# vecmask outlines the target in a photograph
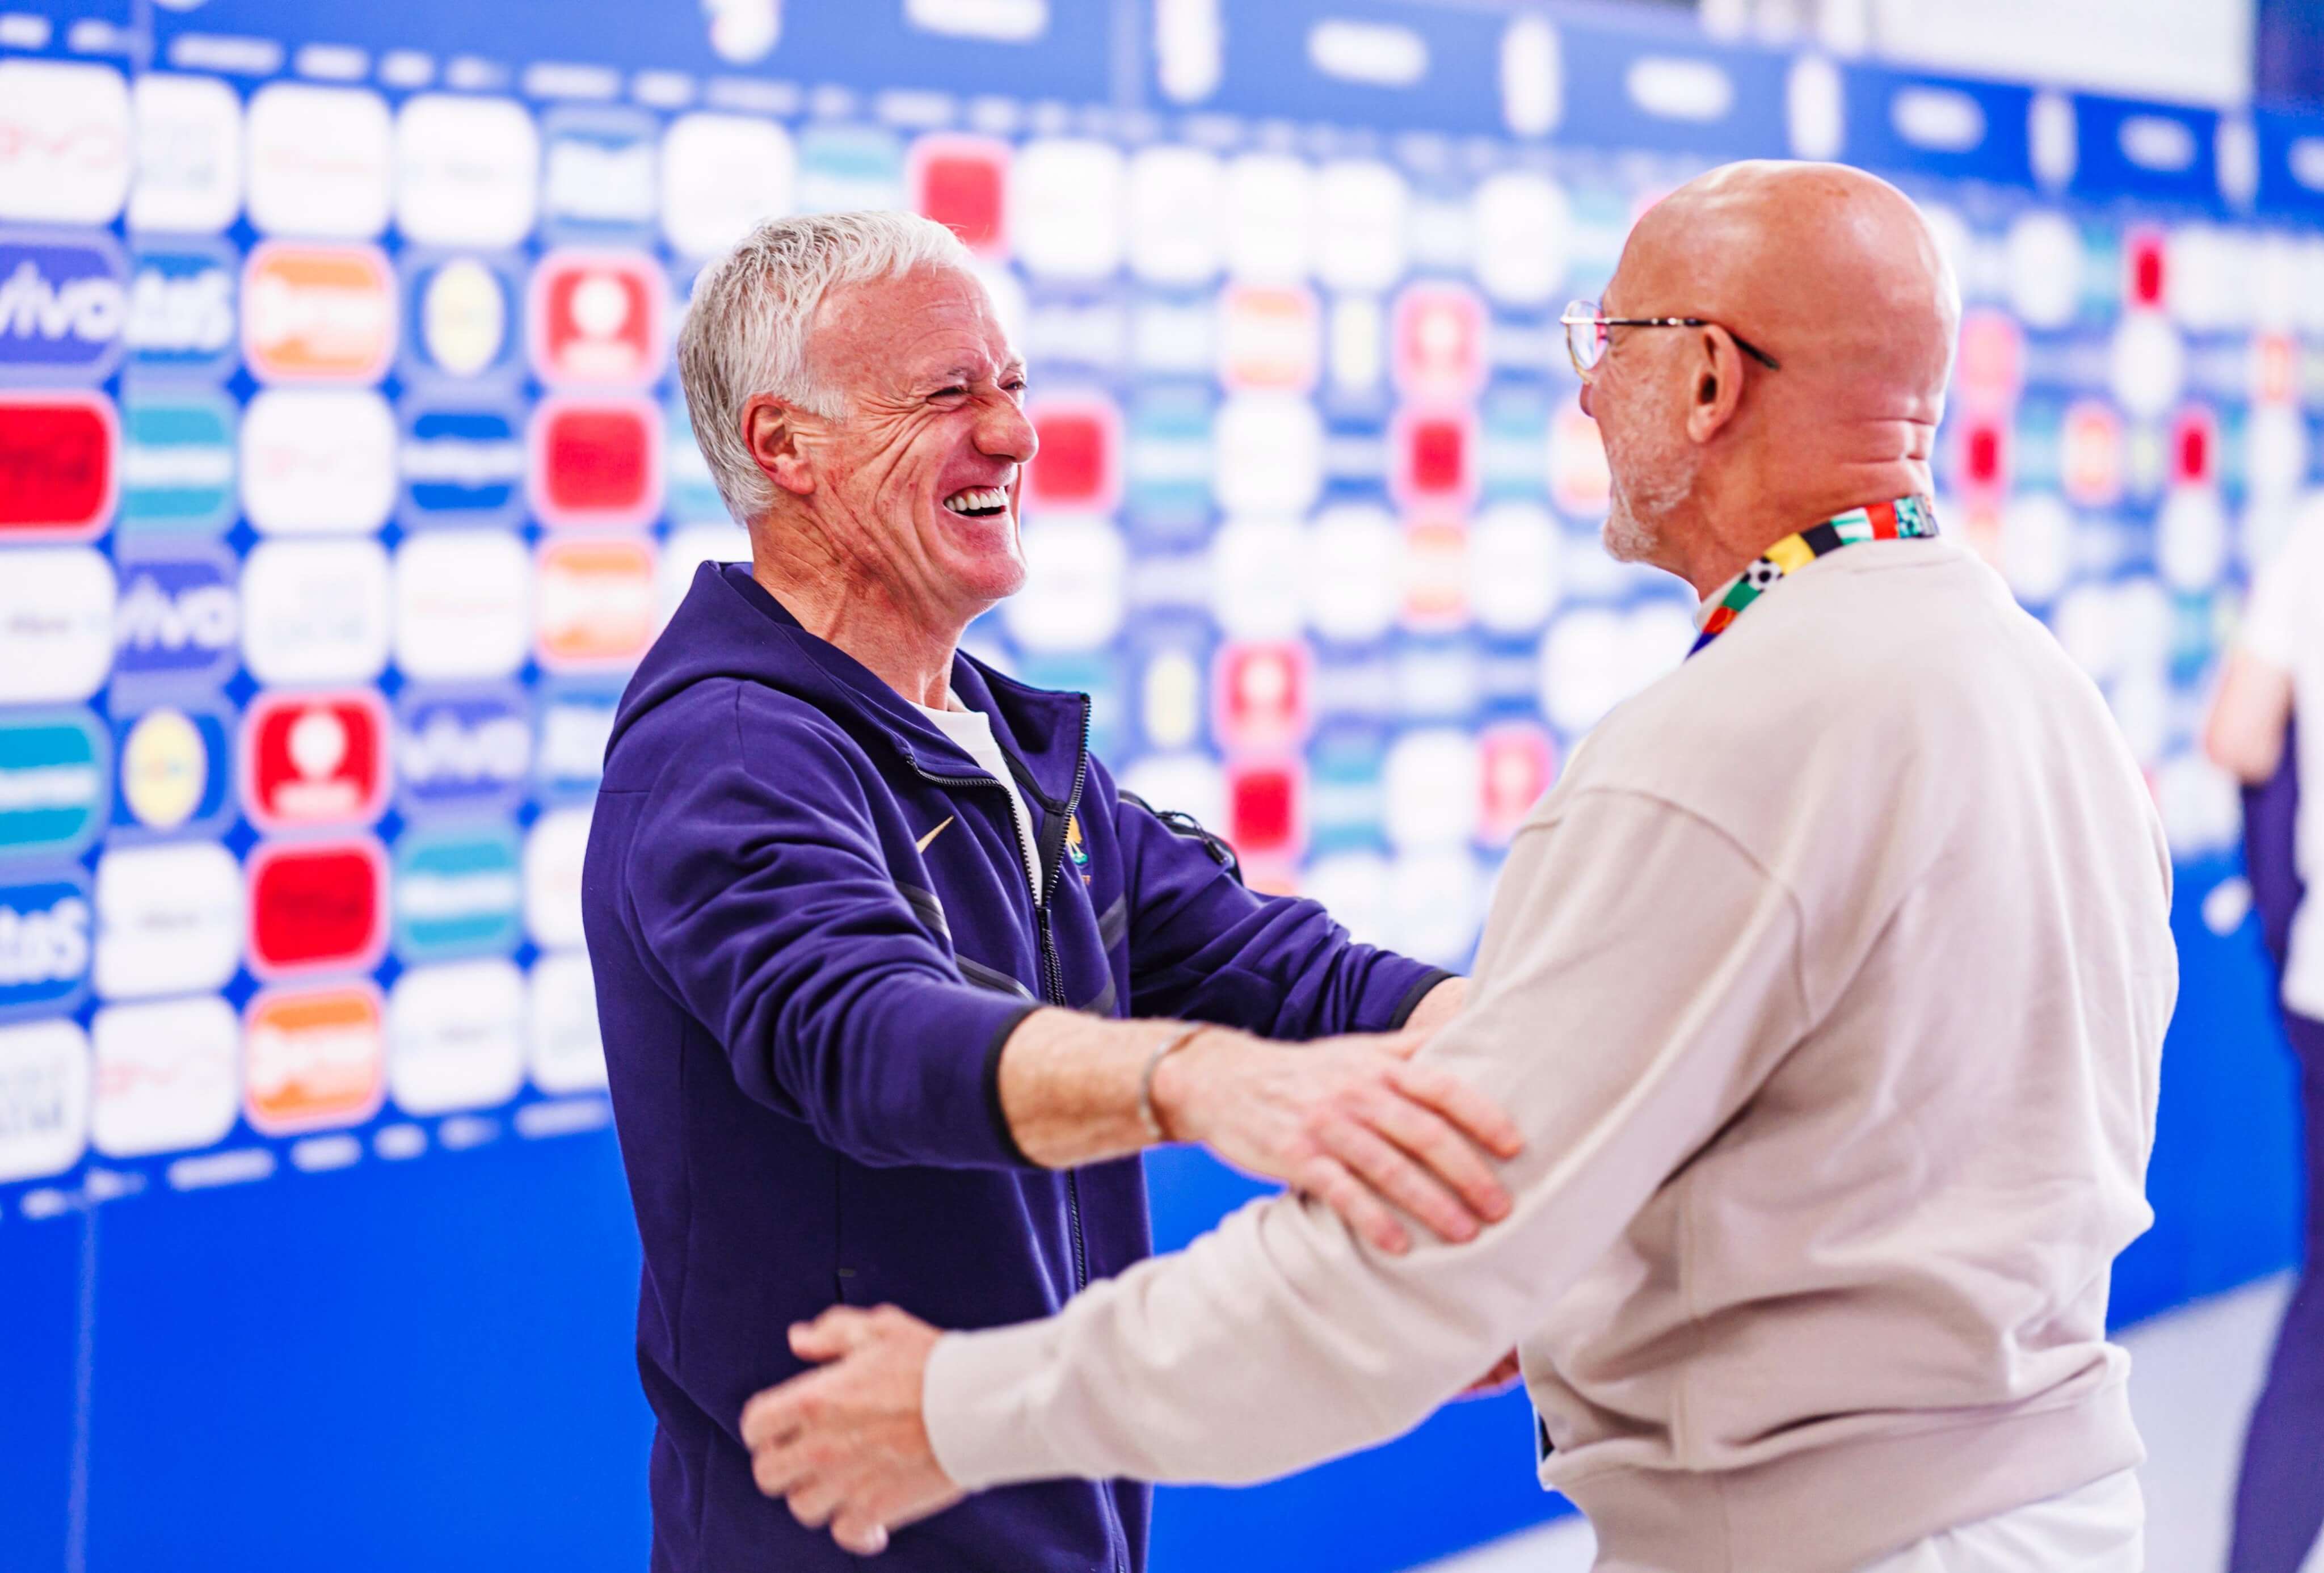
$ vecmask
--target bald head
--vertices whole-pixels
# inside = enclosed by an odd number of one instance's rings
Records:
[[[1608,538],[1618,554],[1655,562],[1691,578],[1722,569],[1698,590],[1711,588],[1781,535],[1848,507],[1929,490],[1928,461],[1959,326],[1957,286],[1925,221],[1909,199],[1884,180],[1842,165],[1757,162],[1723,166],[1683,187],[1652,208],[1633,229],[1602,307],[1608,317],[1695,317],[1711,325],[1702,329],[1621,330],[1583,403],[1603,427],[1617,490]],[[1749,354],[1754,348],[1778,364],[1771,369]]]

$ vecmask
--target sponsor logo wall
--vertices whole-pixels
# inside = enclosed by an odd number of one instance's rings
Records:
[[[1385,32],[1302,60],[1290,2],[1218,28],[1176,23],[1204,5],[1156,7],[1154,78],[1136,106],[1043,100],[973,77],[905,94],[821,85],[769,34],[752,78],[434,57],[423,39],[320,51],[170,22],[144,75],[50,42],[0,59],[0,1178],[36,1213],[100,1167],[122,1186],[189,1187],[603,1123],[602,1070],[577,914],[578,867],[613,701],[702,559],[744,553],[693,446],[670,356],[695,270],[761,215],[847,206],[915,206],[963,235],[1031,365],[1041,452],[1024,490],[1027,589],[971,633],[969,645],[1031,681],[1093,694],[1096,745],[1127,786],[1227,836],[1254,884],[1316,893],[1360,934],[1452,965],[1469,956],[1500,855],[1570,751],[1610,708],[1676,662],[1692,634],[1682,591],[1600,551],[1609,479],[1555,322],[1567,299],[1598,294],[1642,205],[1720,156],[1751,151],[1857,157],[1910,184],[1951,252],[1969,310],[1937,468],[1945,530],[1989,559],[2102,686],[2148,773],[2182,856],[2221,851],[2236,829],[2235,796],[2193,746],[2202,686],[2250,572],[2316,497],[2317,415],[2324,401],[2324,199],[2289,185],[2290,134],[2259,128],[2261,218],[2235,183],[2236,125],[2159,108],[2118,143],[2187,154],[2173,171],[2123,162],[2072,99],[1691,46],[1657,75],[1618,64],[1645,48],[1531,19],[1444,21],[1496,70],[1468,93]],[[1281,79],[1259,80],[1219,43],[1292,39]]]

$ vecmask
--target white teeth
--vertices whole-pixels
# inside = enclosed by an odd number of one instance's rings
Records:
[[[944,507],[952,512],[977,515],[1006,511],[1009,503],[1006,490],[991,487],[963,488],[944,500]]]

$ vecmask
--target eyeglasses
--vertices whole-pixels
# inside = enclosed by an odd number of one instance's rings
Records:
[[[1578,375],[1586,382],[1593,381],[1609,346],[1609,329],[1613,327],[1658,328],[1699,328],[1717,325],[1697,317],[1611,318],[1601,315],[1599,301],[1577,301],[1570,303],[1562,316],[1570,357]],[[1739,348],[1770,369],[1781,369],[1778,361],[1729,329],[1725,329]]]

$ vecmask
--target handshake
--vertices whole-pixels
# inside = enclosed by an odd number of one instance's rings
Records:
[[[1199,1143],[1236,1168],[1277,1180],[1333,1210],[1356,1235],[1388,1255],[1410,1250],[1412,1219],[1448,1242],[1464,1242],[1508,1215],[1512,1202],[1492,1165],[1520,1152],[1524,1138],[1505,1115],[1449,1069],[1412,1058],[1457,1008],[1460,985],[1441,985],[1406,1031],[1284,1045],[1225,1028],[1207,1027],[1137,1061],[1141,1109],[1167,1140]],[[802,1525],[825,1527],[846,1550],[867,1556],[886,1549],[890,1530],[946,1508],[963,1494],[937,1463],[922,1410],[923,1375],[941,1331],[891,1306],[868,1310],[839,1306],[788,1330],[793,1354],[823,1367],[758,1393],[742,1411],[742,1432],[761,1491],[785,1499]],[[1093,1107],[1059,1107],[1080,1100],[1048,1096],[1062,1081],[1046,1069],[1052,1054],[1088,1053],[1080,1039],[1095,1024],[1062,1021],[1047,1041],[1044,1013],[1028,1019],[1002,1057],[1001,1095],[1021,1147],[1037,1161],[1057,1168],[1115,1154]],[[1498,1390],[1517,1374],[1514,1354],[1480,1377],[1471,1392]]]

